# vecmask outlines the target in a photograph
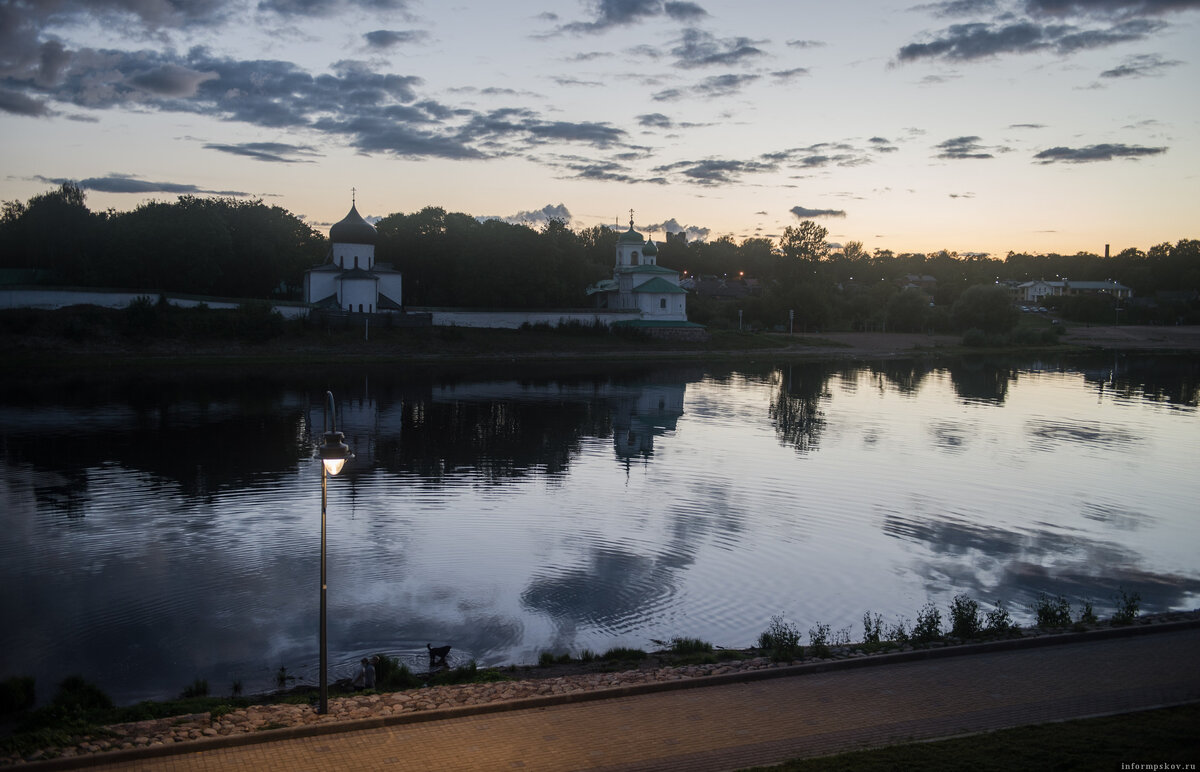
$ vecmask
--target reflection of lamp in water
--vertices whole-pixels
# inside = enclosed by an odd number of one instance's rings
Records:
[[[319,695],[318,713],[323,714],[328,712],[326,610],[326,527],[327,481],[328,476],[336,476],[342,469],[347,460],[353,457],[347,445],[343,442],[344,433],[336,431],[335,403],[332,393],[327,390],[323,425],[324,431],[324,444],[319,450],[319,455],[322,461],[321,497],[320,611],[320,627],[319,646],[320,650]]]

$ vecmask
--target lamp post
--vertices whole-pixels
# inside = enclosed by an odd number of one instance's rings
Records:
[[[321,493],[320,595],[319,672],[319,699],[318,714],[328,713],[327,652],[327,642],[326,623],[327,613],[326,592],[327,588],[326,573],[326,534],[327,478],[331,475],[336,476],[342,469],[346,461],[352,457],[347,446],[343,441],[344,433],[336,431],[335,402],[331,391],[327,391],[324,412],[323,430],[324,434],[324,444],[318,452],[322,462]]]

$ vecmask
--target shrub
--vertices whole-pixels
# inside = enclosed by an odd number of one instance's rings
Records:
[[[601,658],[607,661],[617,661],[640,660],[647,658],[647,653],[640,649],[633,649],[622,647],[615,647],[605,652]]]
[[[910,639],[910,635],[907,626],[907,618],[901,617],[896,623],[888,628],[885,637],[886,640],[901,644],[907,643]]]
[[[1036,614],[1037,626],[1041,628],[1059,628],[1071,626],[1070,606],[1066,598],[1060,595],[1052,599],[1042,592],[1033,608]]]
[[[1093,605],[1090,600],[1084,600],[1077,623],[1081,625],[1098,623],[1098,619],[1094,611]]]
[[[950,608],[951,634],[956,637],[964,640],[973,638],[978,635],[981,629],[981,621],[979,615],[979,604],[974,600],[960,593],[953,598]]]
[[[182,691],[180,699],[190,699],[198,697],[204,697],[208,695],[209,689],[208,684],[206,679],[197,678]]]
[[[580,654],[580,661],[585,663],[590,662],[596,659],[596,653],[588,649],[583,649]]]
[[[670,640],[670,650],[673,654],[682,655],[711,653],[713,650],[712,644],[699,639],[689,638],[681,638],[677,637]]]
[[[380,691],[398,691],[409,688],[413,688],[422,684],[422,680],[415,676],[406,665],[400,663],[399,659],[380,654],[375,664],[376,674],[376,688]]]
[[[51,702],[51,706],[69,713],[83,714],[113,709],[113,703],[110,697],[97,686],[87,681],[77,674],[66,678],[60,683],[57,693]]]
[[[35,681],[34,677],[10,677],[0,683],[0,716],[11,714],[30,709],[34,706],[36,700]]]
[[[863,616],[864,634],[864,643],[877,644],[881,642],[881,637],[883,634],[883,617],[876,613],[873,617],[871,612],[867,611]]]
[[[544,651],[539,656],[539,667],[549,667],[555,663],[555,656],[552,652]]]
[[[995,634],[1006,634],[1015,629],[1009,613],[1001,600],[997,600],[995,607],[985,614],[985,629],[988,633]]]
[[[1119,591],[1119,595],[1115,599],[1117,608],[1112,618],[1112,625],[1125,625],[1132,624],[1140,612],[1140,596],[1136,591],[1131,595],[1127,595],[1122,587]]]
[[[923,643],[940,640],[943,636],[941,614],[939,609],[932,603],[927,603],[918,614],[911,635],[913,641]]]
[[[776,661],[787,661],[801,657],[803,653],[800,633],[794,625],[788,622],[780,615],[772,616],[767,629],[760,634],[757,648],[769,651],[772,659]]]
[[[831,654],[829,646],[830,640],[830,625],[818,624],[808,630],[813,656],[820,658],[828,658]]]

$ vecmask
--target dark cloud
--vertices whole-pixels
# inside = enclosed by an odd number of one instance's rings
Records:
[[[258,142],[233,145],[210,143],[203,146],[204,148],[235,155],[245,156],[260,161],[279,163],[312,163],[312,158],[320,155],[313,147],[269,142]]]
[[[84,189],[109,193],[129,193],[133,194],[164,193],[181,195],[198,194],[245,197],[252,194],[240,191],[231,191],[207,190],[191,184],[142,180],[133,176],[113,173],[103,177],[89,178],[81,180],[73,180],[65,178],[56,178],[38,177],[39,180],[56,185],[67,183],[73,183]]]
[[[804,147],[787,149],[764,154],[762,158],[768,161],[798,166],[805,169],[821,168],[832,165],[848,168],[872,163],[869,151],[844,142],[823,142]]]
[[[1167,147],[1154,147],[1132,146],[1121,144],[1098,144],[1080,148],[1056,147],[1039,152],[1034,157],[1039,163],[1046,164],[1058,162],[1081,163],[1113,160],[1117,158],[1137,158],[1161,154],[1167,151]]]
[[[129,84],[154,95],[166,97],[189,97],[194,95],[200,84],[218,77],[215,72],[201,72],[177,65],[168,63],[145,71],[132,74],[126,79]]]
[[[260,11],[270,12],[289,17],[329,17],[356,8],[375,13],[384,12],[407,12],[411,0],[260,0],[257,6]]]
[[[936,16],[948,17],[953,16],[968,16],[997,13],[1000,9],[996,0],[949,0],[945,2],[940,2],[918,7],[917,10],[928,10]]]
[[[786,46],[804,49],[808,48],[821,47],[826,46],[825,42],[813,40],[797,40],[799,39],[786,41]]]
[[[642,126],[648,127],[669,129],[673,125],[671,119],[667,116],[661,113],[653,113],[651,114],[645,114],[637,116],[638,123]]]
[[[798,77],[807,76],[811,72],[806,68],[798,67],[787,70],[771,72],[772,77],[781,81],[789,81]]]
[[[1184,63],[1177,60],[1165,60],[1155,55],[1139,55],[1128,58],[1126,62],[1114,68],[1101,72],[1101,78],[1141,77],[1157,75],[1163,70]]]
[[[794,206],[789,211],[799,219],[807,219],[817,217],[827,217],[844,218],[847,213],[843,210],[821,209],[813,209],[800,206]]]
[[[899,148],[886,138],[880,137],[871,137],[868,141],[870,145],[870,149],[876,152],[885,153],[896,152]]]
[[[774,164],[757,161],[747,161],[708,159],[700,161],[683,161],[657,167],[655,171],[677,174],[689,181],[703,185],[717,185],[735,182],[744,175],[773,171],[777,168]]]
[[[666,15],[674,20],[687,22],[694,21],[709,15],[704,9],[695,3],[689,2],[667,2],[663,4]]]
[[[1095,16],[1124,18],[1166,14],[1193,9],[1200,9],[1200,0],[1025,0],[1024,7],[1031,14],[1059,16]]]
[[[676,66],[686,69],[716,65],[723,66],[737,65],[766,53],[755,46],[756,41],[741,37],[726,39],[718,39],[709,33],[695,28],[685,29],[677,45],[670,49],[670,53],[676,57]]]
[[[35,117],[48,115],[49,111],[45,104],[22,93],[0,88],[0,112]]]
[[[706,78],[690,89],[694,95],[711,98],[730,96],[738,91],[745,85],[759,80],[761,76],[750,74],[728,74]]]
[[[946,140],[934,147],[941,152],[937,153],[938,158],[957,160],[966,159],[989,159],[995,156],[988,149],[980,143],[980,136],[964,136]]]
[[[1042,129],[1047,127],[1043,124],[1020,123],[1022,124],[1010,124],[1008,128],[1017,129]]]
[[[388,49],[398,45],[423,42],[429,38],[429,33],[417,30],[381,30],[370,31],[363,35],[369,46],[376,49]]]
[[[1019,54],[1050,51],[1064,56],[1082,50],[1104,47],[1126,42],[1143,40],[1165,26],[1162,22],[1144,19],[1134,19],[1115,24],[1105,29],[1084,29],[1064,24],[1042,24],[1027,20],[1001,24],[979,22],[953,25],[937,35],[930,42],[908,44],[899,50],[898,58],[900,62],[942,58],[957,61],[967,61],[992,57],[1005,54]]]
[[[593,13],[593,20],[586,22],[573,22],[561,26],[559,31],[580,34],[592,34],[604,32],[615,27],[626,26],[651,18],[664,15],[667,11],[662,0],[594,0],[590,3]],[[704,13],[700,7],[692,3],[669,3],[674,14],[681,14],[686,17]],[[683,17],[673,16],[678,19]]]

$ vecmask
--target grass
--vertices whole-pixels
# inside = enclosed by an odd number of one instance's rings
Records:
[[[1150,770],[1154,764],[1195,764],[1200,762],[1200,705],[1193,704],[1174,708],[1018,728],[935,742],[919,742],[816,758],[795,760],[777,766],[753,768],[761,772],[772,770],[783,772],[890,772],[898,770],[921,770],[925,772],[957,772],[968,769],[979,772],[1026,772],[1033,769],[1080,770],[1120,769],[1122,763],[1137,763]]]

